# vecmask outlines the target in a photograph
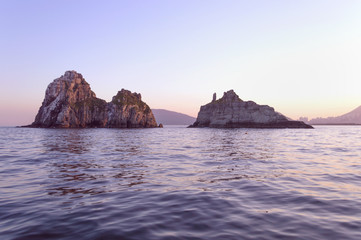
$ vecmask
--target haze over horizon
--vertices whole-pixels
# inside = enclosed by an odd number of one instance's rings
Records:
[[[305,116],[309,118],[338,116],[351,111],[361,105],[361,27],[361,1],[352,0],[346,1],[327,0],[307,1],[144,1],[105,1],[101,3],[96,1],[21,1],[0,1],[1,56],[0,61],[0,126],[10,126],[31,124],[43,100],[47,85],[68,70],[74,70],[82,74],[98,97],[108,101],[122,88],[142,94],[142,98],[151,108],[171,110],[196,117],[200,106],[212,101],[212,95],[215,91],[219,99],[224,92],[233,89],[242,100],[270,105],[277,111],[293,119]]]

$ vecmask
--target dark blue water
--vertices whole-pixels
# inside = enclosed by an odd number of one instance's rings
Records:
[[[169,127],[161,129],[62,129],[0,128],[0,239],[258,239],[361,239],[361,126],[324,126],[309,130],[297,129],[258,130],[254,129],[189,129],[182,127]]]

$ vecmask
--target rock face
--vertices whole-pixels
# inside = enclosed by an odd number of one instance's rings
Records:
[[[29,127],[41,127],[48,128],[52,127],[61,128],[77,128],[96,127],[119,128],[131,128],[158,127],[150,107],[141,100],[141,95],[123,89],[117,93],[109,103],[96,97],[95,93],[91,90],[90,86],[85,80],[82,75],[74,71],[68,71],[62,76],[54,80],[47,88],[44,100],[34,121]]]
[[[266,105],[259,105],[252,101],[242,101],[233,90],[224,93],[223,97],[215,101],[215,95],[213,95],[213,101],[201,107],[196,122],[188,127],[201,127],[224,128],[243,128],[241,127],[250,128],[313,128],[311,126],[299,121],[291,121],[281,114],[276,112],[273,108]]]

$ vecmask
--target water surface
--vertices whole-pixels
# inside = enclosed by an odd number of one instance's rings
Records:
[[[361,239],[361,126],[318,126],[314,129],[190,129],[177,126],[160,129],[52,129],[0,128],[0,239],[308,239]]]

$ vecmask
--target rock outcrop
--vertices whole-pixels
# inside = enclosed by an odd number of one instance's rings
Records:
[[[34,121],[29,127],[41,127],[48,128],[52,127],[59,128],[85,128],[89,127],[122,128],[139,128],[158,127],[150,107],[141,100],[141,95],[123,89],[117,93],[109,104],[104,100],[97,98],[95,94],[91,89],[89,84],[85,80],[82,75],[74,71],[68,71],[62,76],[54,80],[47,88],[44,100]]]
[[[224,93],[223,97],[215,101],[215,95],[214,93],[212,102],[201,107],[196,121],[188,127],[201,127],[224,128],[297,128],[311,128],[313,127],[300,121],[290,121],[283,115],[277,112],[273,108],[266,105],[259,105],[252,101],[242,101],[233,90]]]

